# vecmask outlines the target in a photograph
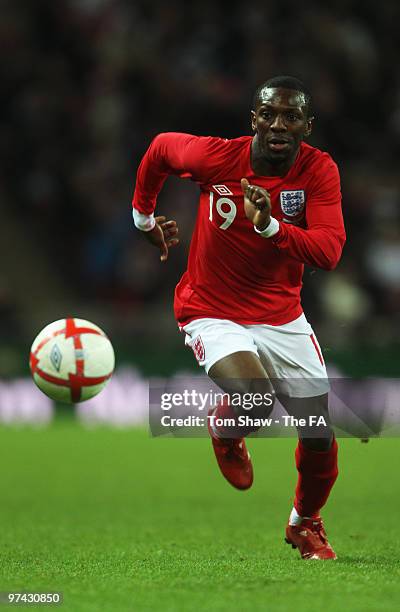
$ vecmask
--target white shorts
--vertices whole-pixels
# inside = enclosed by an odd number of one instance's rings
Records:
[[[304,314],[288,324],[277,326],[262,324],[244,325],[223,319],[205,318],[197,319],[182,327],[185,334],[185,344],[192,349],[199,364],[208,373],[211,367],[222,358],[239,351],[250,351],[258,356],[269,376],[279,381],[277,391],[290,397],[312,397],[322,395],[329,391],[329,384],[325,365],[321,350],[313,331]]]

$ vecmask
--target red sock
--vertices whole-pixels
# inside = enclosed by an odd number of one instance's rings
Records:
[[[294,506],[299,515],[305,517],[311,517],[318,516],[321,508],[325,505],[338,474],[337,460],[338,446],[335,438],[333,438],[332,444],[329,450],[323,452],[311,450],[305,447],[303,443],[299,440],[295,453],[296,465],[298,472],[298,480],[296,488]]]

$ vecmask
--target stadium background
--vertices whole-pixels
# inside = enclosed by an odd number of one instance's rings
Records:
[[[398,57],[400,44],[397,34],[398,3],[388,1],[378,13],[373,1],[306,2],[298,12],[295,3],[231,2],[229,11],[211,1],[136,2],[101,0],[3,2],[1,26],[3,108],[0,119],[1,147],[1,258],[0,301],[1,371],[8,375],[25,371],[25,356],[31,339],[44,324],[67,314],[82,315],[101,324],[112,337],[121,360],[136,363],[148,373],[173,371],[177,366],[194,367],[193,356],[184,350],[172,314],[173,287],[184,269],[197,202],[195,185],[170,178],[161,196],[158,211],[178,220],[181,230],[181,246],[172,252],[167,265],[159,265],[157,254],[132,227],[130,204],[137,166],[152,137],[160,131],[178,131],[234,137],[249,133],[249,113],[254,87],[273,74],[295,74],[304,80],[313,92],[316,121],[311,143],[330,152],[340,166],[348,241],[341,264],[334,274],[306,270],[303,303],[329,359],[337,362],[350,374],[398,374],[397,348],[400,342],[400,223],[398,158],[400,151],[400,78],[390,59]]]
[[[128,0],[3,0],[0,20],[2,107],[0,118],[0,422],[53,422],[53,409],[28,378],[27,357],[33,336],[48,322],[69,315],[82,316],[102,326],[114,342],[119,373],[112,382],[114,402],[100,400],[95,417],[83,404],[78,414],[85,420],[113,421],[120,425],[144,422],[147,378],[197,368],[177,331],[172,312],[173,289],[185,266],[197,205],[196,186],[170,178],[160,196],[158,211],[179,221],[181,242],[162,266],[156,253],[132,227],[131,202],[136,168],[153,135],[163,130],[235,137],[249,132],[249,114],[254,87],[274,74],[292,74],[304,80],[313,93],[316,122],[310,143],[330,152],[340,167],[348,239],[341,264],[333,274],[306,269],[303,303],[330,364],[345,375],[399,376],[400,313],[400,180],[398,170],[400,147],[399,5],[397,1],[350,0],[263,1],[219,3],[209,0],[132,1]],[[318,609],[335,610],[345,602],[351,610],[387,610],[399,600],[395,513],[388,512],[394,498],[389,479],[398,440],[362,445],[356,440],[343,441],[342,460],[347,465],[327,514],[345,564],[329,570],[330,600],[326,596],[319,569],[309,573],[284,555],[277,540],[289,507],[287,479],[293,479],[292,441],[253,441],[258,483],[248,502],[223,486],[206,440],[151,442],[143,432],[98,430],[93,434],[69,419],[70,409],[59,413],[58,424],[41,430],[0,428],[2,469],[1,538],[2,588],[64,587],[74,612],[103,609],[158,609],[227,609],[227,605],[262,611],[271,594],[277,610],[287,610],[287,592],[293,608],[310,610],[310,592]],[[138,605],[132,608],[128,590],[134,582]],[[251,508],[251,529],[244,528],[242,518]],[[385,538],[377,524],[385,507]],[[369,540],[353,516],[363,516]],[[270,508],[268,530],[261,509]],[[294,571],[304,590],[296,591]],[[277,470],[270,468],[271,447]]]

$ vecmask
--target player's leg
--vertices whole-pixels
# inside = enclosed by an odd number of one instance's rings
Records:
[[[204,367],[211,379],[226,393],[232,398],[235,396],[244,397],[257,391],[268,397],[264,405],[257,407],[258,412],[257,416],[266,416],[272,411],[274,394],[268,376],[258,356],[257,349],[249,332],[241,326],[229,321],[210,319],[195,320],[183,328],[186,334],[185,343],[192,348],[200,365]],[[238,420],[243,411],[242,405],[232,402],[223,402],[210,410],[208,422],[214,450],[218,464],[225,478],[235,487],[241,489],[248,489],[253,481],[253,471],[249,455],[243,437],[256,429],[250,426],[239,426]],[[233,422],[234,426],[226,425]]]
[[[337,458],[337,444],[330,423],[328,409],[328,394],[315,397],[301,398],[279,397],[289,415],[294,416],[298,423],[297,428],[299,439],[295,454],[298,479],[295,496],[294,506],[291,517],[292,525],[301,522],[301,517],[317,517],[325,504],[338,475]]]
[[[239,351],[226,356],[215,363],[208,371],[209,376],[225,393],[229,394],[231,401],[222,403],[210,410],[209,415],[209,430],[217,462],[224,477],[234,486],[239,489],[247,489],[253,484],[253,470],[251,461],[244,438],[248,434],[257,430],[260,426],[254,425],[255,419],[266,418],[273,409],[274,392],[266,372],[258,356],[248,351]],[[243,405],[233,401],[237,397],[250,400],[256,393],[267,400],[262,404],[254,406],[247,413]],[[241,416],[246,418],[246,424],[239,423]],[[234,427],[225,424],[234,422]]]
[[[299,438],[304,446],[315,451],[327,451],[331,446],[334,435],[330,420],[328,406],[328,392],[318,396],[307,397],[303,398],[286,396],[278,394],[279,400],[288,414],[294,417]]]
[[[327,540],[319,514],[327,500],[337,477],[337,444],[329,423],[327,391],[329,387],[326,370],[319,346],[311,328],[303,316],[297,321],[277,329],[266,326],[255,331],[261,338],[256,341],[261,359],[266,351],[283,383],[284,393],[278,393],[279,399],[288,413],[298,419],[304,419],[306,424],[298,427],[299,439],[295,454],[298,477],[293,508],[287,530],[287,539],[299,548],[303,558],[336,558]]]
[[[293,508],[290,515],[286,532],[286,541],[299,549],[303,559],[336,559],[335,554],[329,543],[319,514],[327,501],[338,475],[337,457],[338,451],[337,443],[329,422],[328,405],[328,394],[320,396],[305,398],[295,398],[283,397],[279,398],[288,413],[296,418],[300,423],[305,421],[308,425],[297,425],[299,439],[295,453],[295,458],[298,475]],[[313,419],[312,424],[308,423],[311,415]]]

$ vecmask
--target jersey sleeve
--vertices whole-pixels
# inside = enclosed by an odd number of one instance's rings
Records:
[[[271,240],[279,249],[295,259],[305,264],[323,269],[330,270],[334,269],[339,261],[346,238],[341,206],[341,194],[339,173],[336,165],[330,157],[328,163],[323,164],[317,175],[310,192],[307,196],[306,211],[306,219],[307,229],[280,222],[278,231]]]
[[[183,178],[189,178],[198,182],[206,182],[212,175],[215,170],[211,154],[222,140],[217,138],[209,137],[202,137],[180,133],[163,133],[156,136],[150,145],[141,162],[138,169],[134,194],[132,203],[134,211],[135,224],[139,227],[137,221],[145,223],[145,219],[153,215],[155,209],[157,197],[167,177],[173,175]]]

